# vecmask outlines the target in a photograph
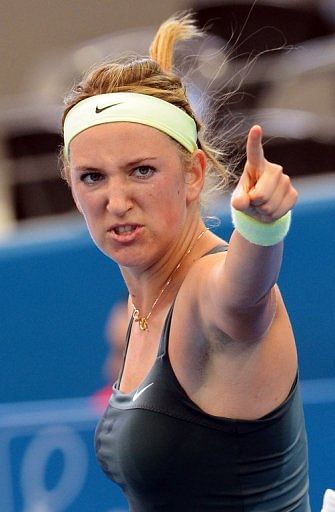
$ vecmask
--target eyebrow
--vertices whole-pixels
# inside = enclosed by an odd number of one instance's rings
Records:
[[[82,165],[84,166],[79,166],[73,167],[73,171],[76,173],[93,172],[91,173],[97,172],[97,173],[101,172],[101,169],[90,166],[86,166]]]
[[[152,161],[157,160],[157,157],[149,157],[143,156],[145,157],[136,158],[136,160],[130,161],[125,162],[122,166],[123,167],[132,167],[141,163],[145,161]],[[74,171],[79,173],[84,172],[90,171],[91,172],[101,172],[101,169],[96,167],[81,165],[80,165],[73,168]]]
[[[157,157],[140,157],[142,158],[137,158],[136,160],[128,162],[125,164],[125,168],[127,166],[132,166],[137,165],[142,162],[148,160],[157,160]]]

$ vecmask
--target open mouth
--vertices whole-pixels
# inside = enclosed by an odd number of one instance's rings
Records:
[[[115,225],[110,228],[109,232],[119,239],[122,238],[126,239],[131,237],[131,236],[136,234],[141,226],[137,224],[126,224],[122,225]]]
[[[113,231],[118,235],[128,234],[133,232],[135,231],[137,226],[135,225],[124,225],[120,226],[117,226],[113,228]]]

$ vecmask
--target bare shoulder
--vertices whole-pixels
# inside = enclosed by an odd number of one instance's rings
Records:
[[[206,313],[204,314],[207,305],[210,309],[210,301],[215,302],[215,297],[213,296],[212,283],[215,282],[215,275],[217,270],[224,265],[227,253],[225,249],[225,242],[222,241],[222,251],[213,253],[206,254],[193,263],[186,276],[179,291],[176,299],[174,315],[177,323],[181,323],[185,324],[184,332],[190,331],[191,336],[201,336],[206,324]]]
[[[195,300],[199,299],[204,290],[208,290],[208,286],[213,279],[214,281],[216,271],[224,265],[227,256],[228,244],[222,240],[220,244],[212,249],[219,249],[213,253],[210,251],[193,263],[183,283],[181,290],[182,295],[186,291],[190,292]]]
[[[170,333],[170,360],[177,378],[190,398],[205,411],[215,415],[248,419],[254,419],[266,414],[282,402],[288,394],[296,373],[297,361],[293,331],[279,288],[275,285],[272,292],[276,305],[273,321],[264,336],[257,341],[247,342],[233,339],[225,332],[214,326],[204,325],[199,315],[195,304],[184,300],[192,288],[192,284],[186,285],[178,299]],[[207,271],[207,262],[201,262],[196,266],[203,271]],[[199,276],[193,267],[195,277]],[[217,254],[210,257],[215,260]]]
[[[251,350],[251,346],[268,346],[272,345],[275,351],[282,348],[285,341],[294,350],[294,336],[289,316],[279,288],[277,284],[272,287],[268,296],[264,299],[265,307],[260,302],[254,310],[239,312],[237,321],[235,312],[230,315],[222,310],[222,304],[217,299],[216,272],[220,272],[227,256],[227,251],[213,254],[208,254],[195,262],[188,273],[177,296],[171,328],[172,338],[178,340],[175,350],[181,360],[185,357],[199,361],[203,364],[211,357],[219,352],[224,353],[230,358]],[[267,328],[259,327],[263,320],[262,315],[272,319],[267,324]],[[237,333],[241,333],[240,338]],[[257,310],[258,306],[261,313]]]

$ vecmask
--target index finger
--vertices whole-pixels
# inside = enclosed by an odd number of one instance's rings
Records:
[[[262,143],[262,128],[258,125],[254,125],[250,130],[248,136],[246,149],[247,157],[247,163],[251,168],[252,170],[256,170],[261,174],[263,168],[264,162],[264,155]]]

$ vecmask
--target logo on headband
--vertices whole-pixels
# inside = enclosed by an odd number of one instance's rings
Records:
[[[105,106],[107,107],[99,108],[97,105],[96,108],[95,112],[98,114],[104,111],[105,110],[110,108],[121,104],[123,102],[118,102],[120,103],[116,103],[111,105]]]

